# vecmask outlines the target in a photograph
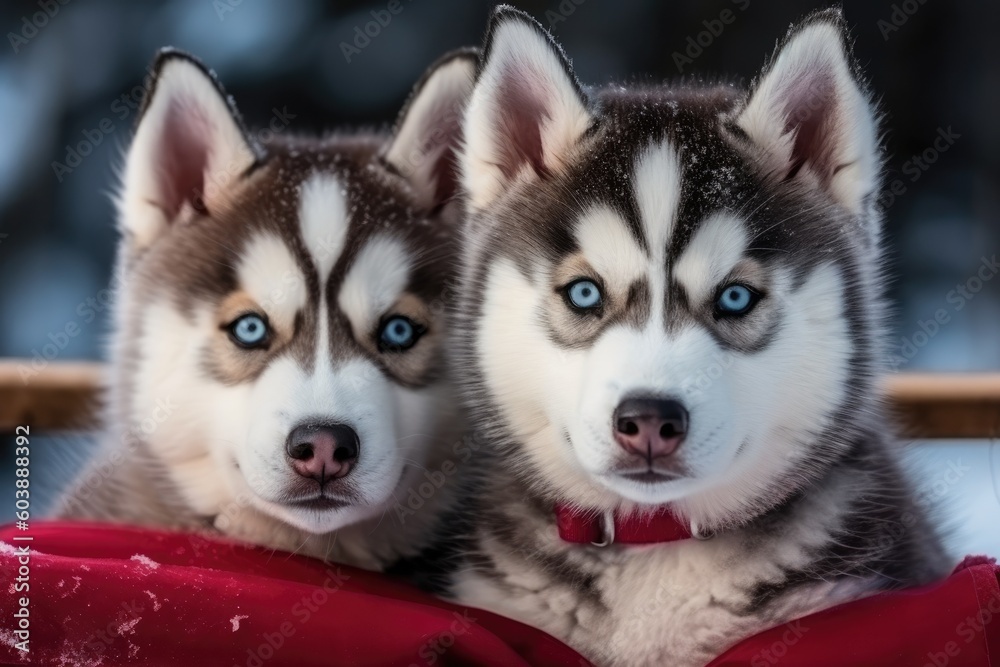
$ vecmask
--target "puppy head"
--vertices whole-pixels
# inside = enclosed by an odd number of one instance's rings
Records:
[[[668,503],[705,524],[731,520],[784,498],[845,449],[872,394],[878,230],[873,208],[879,155],[872,110],[849,65],[841,19],[836,12],[820,12],[792,30],[749,94],[730,88],[614,88],[591,95],[579,85],[562,50],[538,24],[519,11],[502,7],[493,18],[465,123],[461,167],[470,207],[463,351],[483,420],[515,445],[512,466],[527,462],[530,480],[562,501],[607,508]]]
[[[439,433],[443,394],[441,343],[446,328],[444,294],[452,267],[454,178],[452,154],[457,144],[461,109],[472,83],[475,55],[465,52],[440,60],[418,85],[392,136],[358,135],[253,141],[215,77],[190,56],[168,50],[156,60],[154,79],[126,162],[120,199],[122,284],[118,315],[118,409],[122,422],[132,426],[161,415],[142,436],[193,510],[211,516],[240,496],[267,513],[303,530],[320,534],[381,513],[396,491],[407,466],[421,466]]]

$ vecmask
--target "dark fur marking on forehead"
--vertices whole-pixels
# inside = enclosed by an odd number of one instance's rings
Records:
[[[302,370],[309,371],[316,367],[316,350],[319,333],[319,310],[312,304],[316,304],[317,293],[310,290],[309,301],[304,309],[299,311],[296,315],[294,336],[288,348],[288,352],[295,360]]]
[[[686,325],[697,321],[691,312],[692,306],[686,292],[681,285],[674,280],[670,280],[666,285],[664,299],[663,324],[667,332],[672,333],[678,332]]]
[[[625,311],[622,321],[637,329],[641,329],[650,316],[652,303],[652,295],[649,284],[646,279],[636,281],[631,284],[626,298]]]
[[[600,116],[593,132],[581,139],[580,155],[564,174],[514,186],[487,217],[494,217],[489,252],[517,258],[541,252],[547,256],[560,255],[551,241],[552,236],[574,222],[592,205],[607,206],[619,214],[640,247],[649,252],[634,186],[635,163],[638,155],[650,145],[667,140],[680,154],[685,169],[682,184],[682,208],[688,193],[698,195],[699,179],[717,189],[718,173],[746,165],[718,131],[719,116],[732,108],[737,99],[737,92],[727,86],[707,89],[673,89],[649,88],[627,91],[609,90],[598,93]],[[709,209],[695,197],[688,203],[689,214],[699,221]],[[700,167],[693,171],[688,163],[696,153]],[[683,238],[690,233],[679,220],[678,228]],[[756,184],[748,182],[745,189],[750,192]]]
[[[404,378],[393,373],[392,366],[382,353],[374,353],[357,339],[350,319],[340,308],[338,300],[343,284],[355,262],[366,246],[375,238],[390,238],[402,244],[410,264],[408,282],[402,290],[413,294],[429,305],[441,321],[432,324],[444,328],[443,301],[447,299],[446,287],[453,274],[456,236],[443,220],[448,211],[444,207],[431,212],[420,211],[413,203],[413,194],[403,178],[389,169],[380,157],[381,137],[348,136],[328,139],[333,154],[318,172],[329,173],[342,184],[346,192],[345,206],[348,217],[342,252],[336,260],[323,288],[323,297],[327,305],[327,325],[329,329],[330,354],[333,361],[355,358],[367,358],[398,383],[412,387],[428,385],[441,376],[432,363],[417,377]],[[387,313],[374,313],[375,328],[356,335],[375,338],[378,323]]]
[[[405,245],[414,263],[408,288],[429,303],[441,298],[452,272],[456,238],[444,225],[426,218],[411,205],[412,195],[405,180],[380,167],[376,158],[386,138],[379,135],[354,135],[322,139],[278,137],[267,144],[268,156],[251,175],[233,182],[231,202],[226,209],[178,221],[134,265],[129,279],[137,281],[137,291],[145,301],[163,292],[190,319],[198,302],[217,303],[240,288],[237,271],[248,244],[262,233],[277,236],[294,260],[307,296],[306,306],[296,314],[295,336],[282,352],[292,355],[303,369],[310,370],[315,364],[319,303],[321,287],[316,265],[303,237],[299,213],[302,185],[316,173],[326,173],[343,183],[347,194],[345,207],[349,215],[343,249],[323,291],[330,325],[331,356],[335,359],[365,354],[339,312],[337,293],[351,263],[368,241],[376,235],[390,235]],[[288,284],[274,284],[280,298],[288,298]],[[205,370],[212,377],[220,376],[209,367]],[[425,381],[435,376],[428,371]]]

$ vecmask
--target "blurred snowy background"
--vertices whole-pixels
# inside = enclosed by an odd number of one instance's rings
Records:
[[[105,0],[33,0],[0,5],[0,128],[0,357],[31,358],[71,321],[81,330],[59,353],[59,360],[99,359],[108,316],[104,306],[116,240],[109,194],[115,188],[115,170],[132,129],[146,68],[158,48],[169,44],[193,52],[216,70],[252,128],[266,125],[277,112],[288,118],[289,132],[315,132],[338,125],[376,125],[390,122],[411,86],[427,64],[447,49],[479,42],[492,3],[468,0],[397,0],[398,13],[387,14],[388,3],[239,0],[180,0],[136,3]],[[842,3],[855,39],[856,54],[881,102],[886,144],[886,210],[895,306],[892,365],[901,370],[969,371],[1000,370],[1000,280],[988,266],[1000,249],[1000,60],[995,32],[1000,5],[988,1],[846,0]],[[724,76],[749,81],[790,23],[821,3],[750,0],[547,0],[514,3],[532,13],[562,41],[584,83]],[[954,550],[1000,553],[1000,444],[936,443],[912,447],[925,499],[958,516]],[[943,326],[928,325],[942,309],[947,317]],[[53,454],[71,440],[51,439]]]

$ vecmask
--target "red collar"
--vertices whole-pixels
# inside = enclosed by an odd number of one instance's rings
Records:
[[[668,508],[659,509],[650,513],[638,514],[602,513],[571,506],[559,504],[555,509],[557,525],[560,537],[567,542],[578,544],[593,544],[597,546],[607,546],[613,543],[624,544],[647,544],[672,542],[692,538],[692,533],[689,526],[677,520]]]

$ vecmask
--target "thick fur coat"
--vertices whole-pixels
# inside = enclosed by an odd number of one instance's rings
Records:
[[[878,193],[881,156],[875,112],[851,59],[842,18],[836,10],[814,14],[791,30],[749,91],[731,85],[627,86],[586,89],[578,83],[562,50],[534,19],[505,6],[494,14],[465,120],[461,169],[468,202],[457,356],[475,434],[485,450],[472,545],[451,589],[457,599],[535,624],[568,642],[600,665],[702,665],[745,636],[815,611],[882,590],[924,583],[947,572],[937,531],[913,499],[879,390],[884,309]],[[571,544],[558,537],[555,506],[568,505],[597,516],[668,509],[701,538],[648,546]],[[618,418],[623,405],[637,396],[682,414],[636,448],[636,427]]]
[[[451,488],[438,489],[419,512],[399,512],[402,502],[452,451],[461,429],[442,356],[456,232],[454,153],[458,143],[462,108],[470,91],[477,55],[469,50],[444,56],[417,85],[392,134],[354,133],[322,137],[271,137],[259,142],[246,129],[214,75],[191,57],[170,49],[160,54],[124,168],[119,208],[122,237],[106,423],[101,452],[60,505],[59,516],[201,530],[377,570],[419,551],[435,534],[439,512],[450,505]]]

